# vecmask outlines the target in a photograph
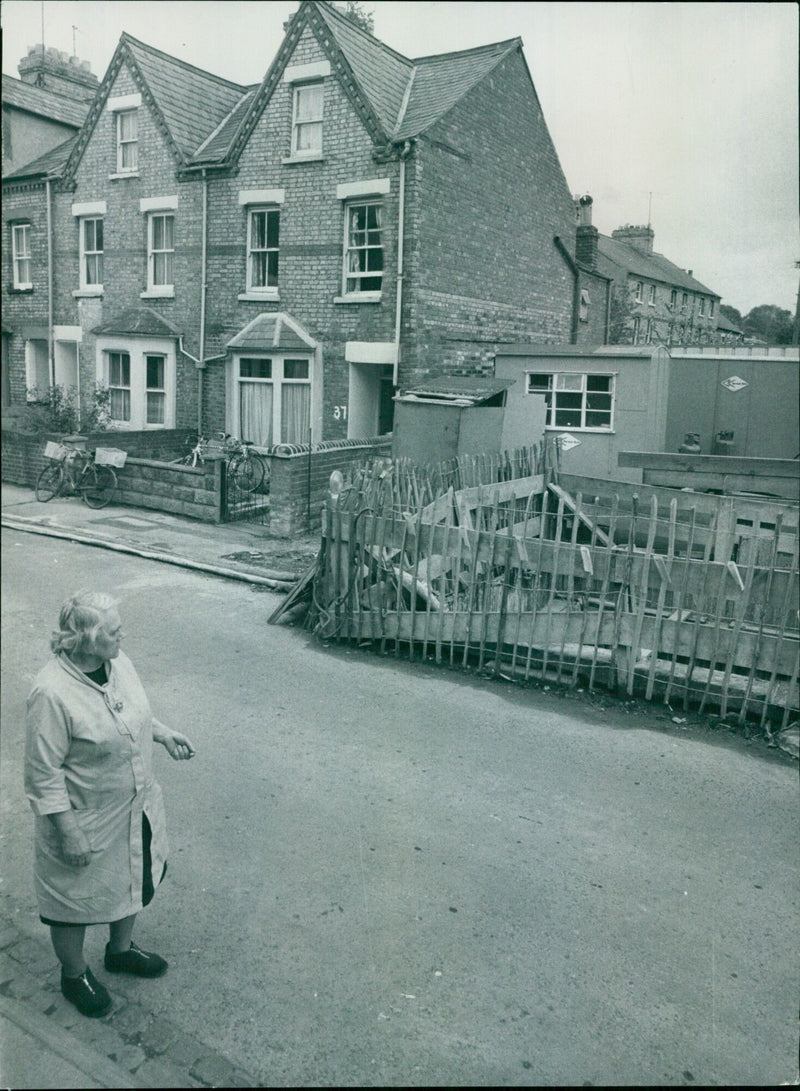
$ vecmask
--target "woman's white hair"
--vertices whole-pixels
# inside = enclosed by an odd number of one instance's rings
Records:
[[[51,650],[56,654],[84,654],[92,648],[98,631],[105,621],[108,611],[117,606],[117,601],[110,594],[83,589],[76,592],[65,601],[61,608],[58,624],[59,628],[51,634]]]

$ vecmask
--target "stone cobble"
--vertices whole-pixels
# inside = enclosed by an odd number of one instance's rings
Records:
[[[47,943],[37,941],[12,925],[3,925],[0,931],[0,995],[23,1003],[29,1014],[74,1035],[76,1041],[104,1056],[135,1077],[137,1085],[155,1087],[253,1087],[259,1085],[250,1075],[227,1058],[185,1032],[169,1020],[149,1012],[143,1004],[127,999],[110,983],[115,995],[115,1008],[103,1020],[85,1019],[61,996],[57,971],[53,971],[54,956]]]

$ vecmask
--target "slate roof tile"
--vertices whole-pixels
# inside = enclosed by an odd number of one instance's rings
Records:
[[[630,245],[599,233],[598,240],[598,248],[600,255],[617,265],[627,269],[633,274],[696,292],[700,292],[710,295],[718,295],[658,252],[647,255]]]
[[[175,337],[180,336],[180,330],[165,319],[157,312],[151,308],[145,307],[134,307],[121,312],[92,330],[93,334],[104,335],[130,335],[168,337]]]
[[[140,42],[126,34],[124,38],[163,115],[174,141],[185,158],[189,158],[239,103],[247,88],[204,71]]]
[[[8,105],[77,128],[81,128],[89,109],[90,101],[80,101],[45,88],[39,87],[8,75],[2,74],[2,94],[3,106]]]

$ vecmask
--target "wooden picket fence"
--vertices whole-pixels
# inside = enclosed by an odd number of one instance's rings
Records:
[[[389,462],[359,468],[327,502],[309,620],[321,638],[366,642],[456,666],[472,666],[511,678],[611,688],[674,704],[759,720],[766,733],[777,719],[784,728],[798,713],[799,626],[798,615],[798,504],[776,500],[704,494],[559,474],[556,449],[542,445],[489,458],[461,458],[430,469]]]

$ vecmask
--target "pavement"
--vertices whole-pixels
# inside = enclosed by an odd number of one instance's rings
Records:
[[[0,1087],[17,1088],[251,1087],[258,1083],[220,1054],[152,1016],[138,1001],[137,984],[113,982],[114,994],[119,1001],[108,1016],[100,1020],[86,1020],[61,996],[57,963],[41,926],[32,931],[24,920],[0,925]],[[38,503],[31,488],[2,484],[2,527],[17,531],[54,537],[204,572],[221,579],[244,581],[286,593],[314,562],[319,546],[319,535],[289,541],[268,536],[265,526],[243,523],[212,525],[156,511],[114,505],[92,511],[76,497]]]

